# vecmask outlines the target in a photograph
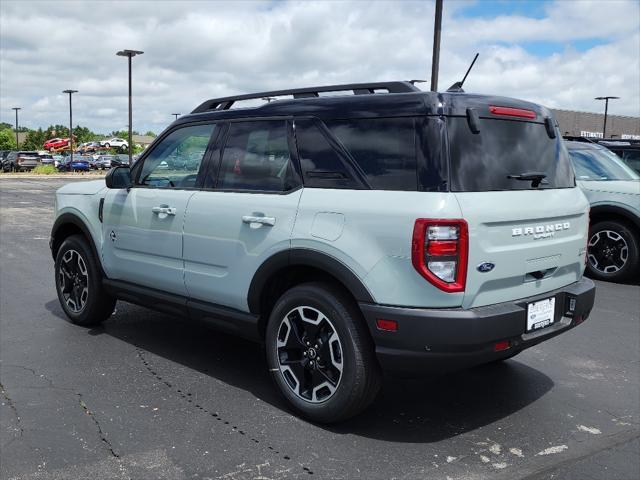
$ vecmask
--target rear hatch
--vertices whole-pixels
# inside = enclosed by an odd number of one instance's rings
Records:
[[[16,163],[21,167],[26,168],[33,168],[37,166],[40,160],[39,156],[38,156],[37,152],[19,152]]]
[[[485,116],[480,115],[470,121],[464,117],[449,117],[447,124],[450,147],[450,170],[451,190],[455,195],[469,229],[469,253],[466,285],[463,303],[464,308],[495,304],[541,294],[570,284],[581,279],[584,266],[588,226],[588,202],[575,183],[573,171],[556,126],[547,125],[539,113],[525,120],[521,117],[509,115],[496,118],[488,110]],[[508,108],[507,113],[519,113]],[[472,132],[472,124],[477,133]]]

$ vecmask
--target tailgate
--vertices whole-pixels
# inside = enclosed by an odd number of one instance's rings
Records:
[[[460,192],[456,194],[463,216],[469,227],[469,262],[463,307],[468,308],[499,303],[536,295],[562,287],[579,280],[583,274],[588,226],[588,202],[579,188],[481,192]]]

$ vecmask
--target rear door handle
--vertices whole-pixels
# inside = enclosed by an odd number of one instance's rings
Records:
[[[272,217],[258,216],[254,216],[246,215],[242,217],[242,222],[249,224],[258,224],[270,226],[274,226],[277,218]]]
[[[165,205],[160,205],[162,206],[157,206],[152,208],[152,212],[156,214],[175,215],[176,215],[177,211],[178,210],[174,207],[170,207]]]

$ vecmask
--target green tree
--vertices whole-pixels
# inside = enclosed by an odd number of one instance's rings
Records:
[[[156,133],[152,131],[148,131],[143,135],[153,137],[155,137],[153,138],[157,137]]]
[[[28,150],[43,150],[43,145],[46,140],[45,133],[40,127],[38,130],[30,130],[27,134],[25,141],[23,143],[22,148]]]
[[[15,133],[10,129],[2,128],[0,131],[0,150],[15,150],[16,148]]]

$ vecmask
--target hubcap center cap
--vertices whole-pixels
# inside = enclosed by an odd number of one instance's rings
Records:
[[[316,350],[313,348],[309,348],[307,351],[307,355],[310,360],[314,360],[316,358],[317,354]]]

